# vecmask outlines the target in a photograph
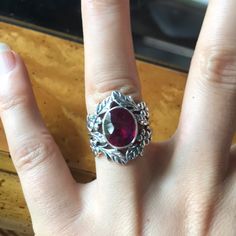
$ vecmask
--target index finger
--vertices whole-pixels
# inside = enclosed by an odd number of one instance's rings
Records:
[[[77,209],[77,188],[68,168],[56,144],[43,123],[42,119],[37,107],[26,69],[20,57],[15,53],[5,44],[0,43],[0,115],[7,138],[11,155],[22,185],[27,204],[31,214],[34,227],[34,230],[47,230],[45,223],[46,221],[55,222],[66,213],[74,214]],[[63,203],[66,207],[61,215],[61,206]],[[66,204],[70,201],[70,205]],[[63,197],[61,196],[63,190]]]

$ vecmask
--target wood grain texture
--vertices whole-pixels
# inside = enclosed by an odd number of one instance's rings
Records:
[[[31,223],[28,211],[23,196],[18,177],[10,173],[0,171],[0,228],[3,228],[11,230],[16,230],[20,233],[32,234],[32,230]]]
[[[75,168],[84,170],[94,172],[94,159],[89,149],[88,137],[86,127],[86,113],[84,95],[84,77],[83,46],[78,44],[29,30],[2,23],[0,25],[0,40],[7,43],[24,58],[29,71],[30,76],[39,107],[46,124],[60,147],[69,165]],[[169,137],[174,133],[178,120],[180,109],[186,78],[185,74],[138,61],[138,69],[140,74],[143,90],[144,100],[148,103],[151,113],[151,122],[154,133],[154,140],[163,140]],[[6,142],[2,127],[0,125],[0,150],[8,151]]]
[[[79,181],[85,182],[94,178],[95,172],[94,158],[90,151],[86,127],[86,113],[84,97],[84,73],[83,46],[79,44],[68,41],[30,30],[14,26],[4,23],[0,23],[0,41],[7,43],[22,56],[27,65],[39,108],[46,124],[59,146],[75,177]],[[149,107],[151,115],[151,124],[153,131],[153,137],[154,141],[162,141],[170,137],[174,132],[177,126],[186,79],[186,74],[178,72],[143,62],[137,61],[138,70],[140,75],[142,86],[144,99],[147,103]],[[0,123],[0,150],[7,153],[0,153],[0,227],[17,230],[18,232],[32,234],[32,231],[28,211],[22,193],[18,177],[15,173],[15,169],[8,154],[8,149],[3,129]]]

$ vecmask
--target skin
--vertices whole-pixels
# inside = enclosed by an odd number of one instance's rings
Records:
[[[16,53],[4,52],[5,61],[14,59],[15,64],[8,74],[1,68],[0,79],[0,114],[6,133],[11,154],[20,179],[32,219],[35,234],[39,236],[62,235],[120,235],[128,236],[145,235],[194,235],[234,236],[236,231],[236,147],[232,147],[232,139],[236,129],[236,0],[210,0],[209,6],[191,65],[178,129],[171,139],[163,143],[153,143],[146,148],[144,157],[131,162],[125,167],[110,162],[103,158],[96,158],[97,179],[89,184],[83,185],[75,182],[57,146],[45,126],[39,113],[24,64]],[[85,68],[86,98],[88,113],[93,112],[97,103],[106,97],[113,90],[119,90],[128,95],[132,95],[137,101],[141,99],[140,85],[135,64],[130,29],[129,4],[127,0],[83,0],[82,5],[85,46]]]

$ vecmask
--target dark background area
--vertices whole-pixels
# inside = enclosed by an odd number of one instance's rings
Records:
[[[188,70],[190,62],[206,9],[206,5],[194,3],[190,0],[186,1],[180,0],[131,0],[132,31],[133,31],[134,44],[137,58],[184,71]],[[70,40],[82,42],[83,40],[80,4],[80,0],[17,0],[1,0],[0,5],[0,20],[20,25],[56,35]]]

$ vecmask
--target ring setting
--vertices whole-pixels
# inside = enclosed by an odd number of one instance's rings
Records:
[[[144,147],[146,145],[151,141],[151,130],[149,126],[149,113],[145,102],[135,103],[131,96],[127,96],[117,91],[113,91],[110,96],[109,96],[97,105],[96,112],[87,116],[87,127],[89,131],[90,139],[90,145],[93,152],[96,156],[102,154],[109,160],[121,164],[126,164],[131,160],[143,155]]]

